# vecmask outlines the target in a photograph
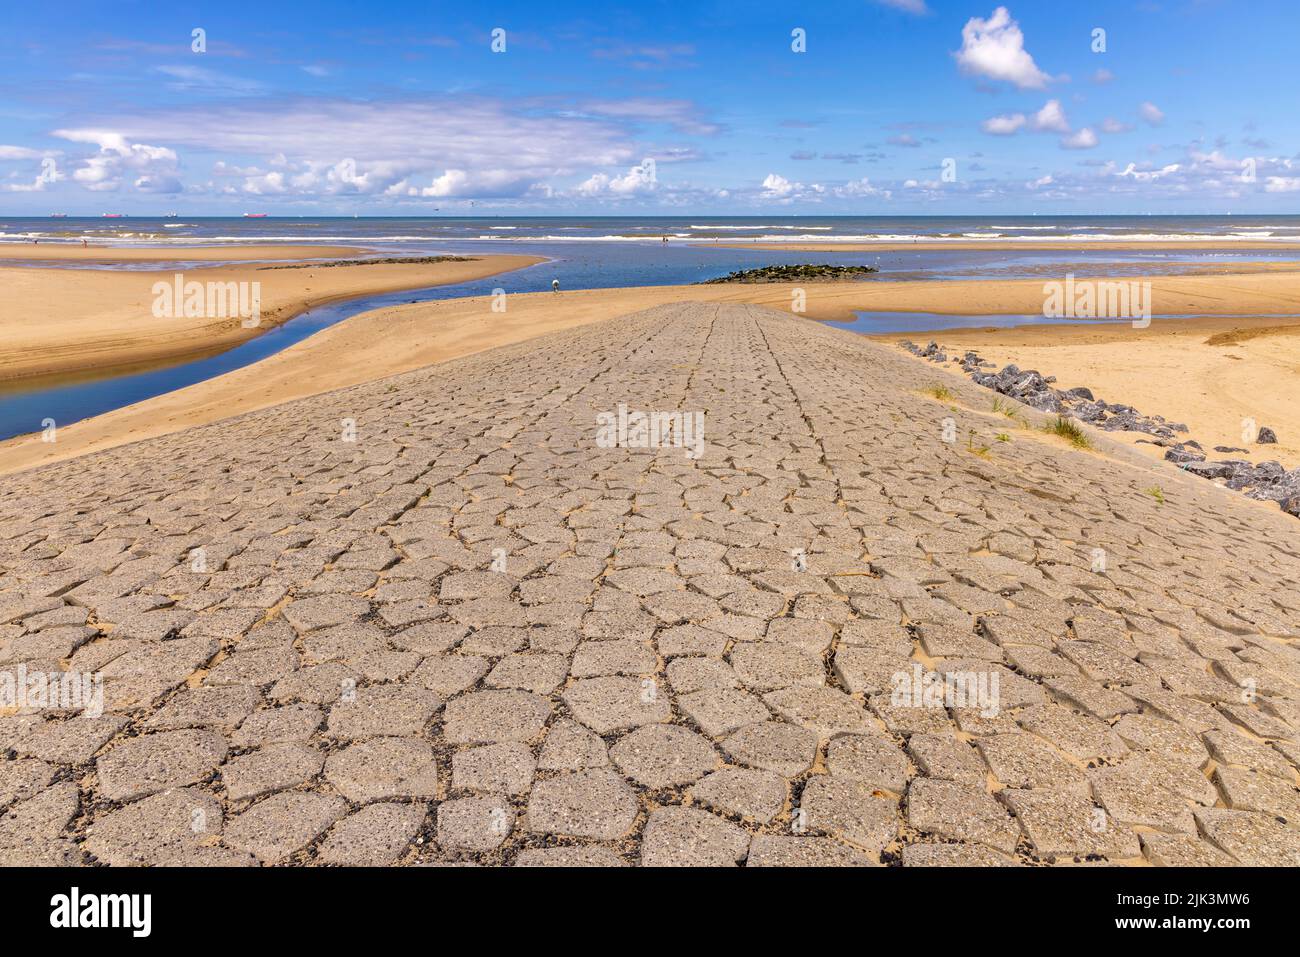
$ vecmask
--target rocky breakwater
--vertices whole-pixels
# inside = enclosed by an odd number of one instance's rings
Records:
[[[1244,459],[1228,459],[1211,461],[1198,442],[1187,441],[1168,449],[1165,454],[1166,459],[1177,464],[1186,471],[1204,478],[1220,482],[1226,487],[1243,493],[1252,499],[1278,502],[1281,509],[1300,518],[1300,468],[1288,470],[1277,461],[1270,460],[1256,464]]]
[[[1144,415],[1132,406],[1097,399],[1089,388],[1055,389],[1055,378],[1011,365],[994,372],[995,365],[969,350],[959,358],[951,358],[935,340],[923,347],[904,339],[899,346],[915,355],[936,363],[955,363],[976,383],[1039,410],[1078,419],[1105,431],[1139,432],[1152,436],[1147,442],[1165,448],[1165,459],[1194,475],[1211,480],[1256,500],[1275,501],[1289,514],[1300,518],[1300,468],[1288,470],[1275,460],[1256,464],[1241,458],[1210,460],[1200,442],[1177,437],[1190,431],[1184,423],[1171,422],[1158,415]],[[1263,446],[1278,441],[1272,428],[1262,427],[1258,430],[1255,443]],[[1220,453],[1244,452],[1248,449],[1219,446],[1213,450]]]
[[[361,266],[395,264],[417,264],[424,265],[448,262],[468,262],[477,261],[479,257],[469,257],[449,255],[437,255],[437,256],[391,257],[360,259],[347,259],[307,262],[257,267],[261,270],[305,269],[328,268],[343,266]]]
[[[877,272],[876,267],[863,265],[791,264],[768,266],[732,272],[725,276],[702,281],[695,284],[747,283],[830,282],[855,280]]]

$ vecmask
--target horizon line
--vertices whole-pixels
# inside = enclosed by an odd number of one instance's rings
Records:
[[[447,215],[314,213],[292,214],[262,214],[158,213],[67,213],[10,215],[0,210],[0,217],[7,219],[89,219],[100,220],[108,218],[167,219],[183,215],[189,218],[202,219],[266,220],[314,218],[361,219],[532,219],[545,220],[568,219],[696,219],[706,217],[716,219],[764,219],[787,218],[830,219],[981,219],[995,218],[1022,219],[1047,218],[1107,219],[1118,218],[1265,218],[1300,217],[1300,212],[1238,213],[1211,213],[1207,212],[1165,213],[1134,212],[1126,213],[1055,213],[853,214],[783,213],[773,214],[658,214],[650,213],[631,215],[593,214],[521,215],[499,214]]]

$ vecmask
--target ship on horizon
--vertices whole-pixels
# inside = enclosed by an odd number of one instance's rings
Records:
[[[266,213],[251,213],[247,212],[243,214],[244,218],[265,218],[269,215]]]

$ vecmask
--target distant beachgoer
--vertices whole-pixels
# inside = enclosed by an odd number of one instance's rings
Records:
[[[558,278],[552,280],[552,286],[553,292],[559,293],[560,284]]]
[[[83,248],[85,248],[88,246],[87,242],[85,238],[81,240]]]
[[[668,244],[668,238],[665,234],[662,238],[662,242],[666,244],[667,242]]]

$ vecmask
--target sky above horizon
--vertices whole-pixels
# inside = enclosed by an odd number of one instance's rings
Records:
[[[974,0],[855,0],[848,2],[431,3],[80,2],[18,5],[11,0],[0,14],[0,214],[190,214],[535,215],[820,214],[894,215],[1296,213],[1300,208],[1299,66],[1300,4],[1271,0],[1242,5],[1219,0],[1078,3]]]

